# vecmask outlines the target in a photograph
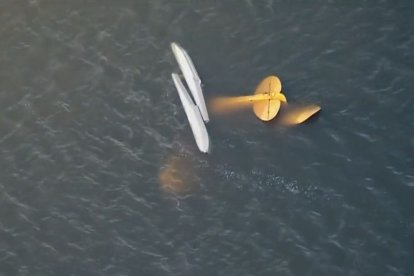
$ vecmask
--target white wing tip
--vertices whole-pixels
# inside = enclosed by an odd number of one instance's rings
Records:
[[[200,151],[204,153],[209,154],[210,152],[210,145],[209,138],[206,142],[208,143],[200,144],[197,143],[197,145]]]
[[[173,41],[170,45],[172,50],[175,51],[179,49],[180,48],[181,48],[178,43],[174,42]]]

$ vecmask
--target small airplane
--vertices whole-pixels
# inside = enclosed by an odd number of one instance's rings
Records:
[[[217,114],[220,114],[233,111],[245,107],[253,106],[253,111],[258,118],[263,121],[269,121],[276,117],[282,104],[287,105],[287,100],[285,95],[281,92],[282,88],[280,79],[276,76],[268,76],[260,82],[255,91],[254,95],[231,97],[217,97],[210,102],[210,107],[213,112]],[[292,109],[282,117],[282,121],[286,124],[299,124],[305,121],[322,109],[317,105],[306,105],[308,106],[297,107]]]
[[[171,48],[192,96],[192,98],[178,75],[172,72],[172,78],[178,93],[198,147],[201,152],[208,153],[210,149],[210,143],[208,134],[205,123],[209,122],[209,117],[206,106],[201,87],[201,81],[192,61],[187,52],[177,43],[173,42]],[[282,104],[287,104],[287,100],[285,95],[281,93],[282,87],[280,80],[277,76],[268,76],[260,82],[255,91],[254,95],[234,97],[221,97],[213,99],[210,103],[211,110],[216,113],[223,113],[235,110],[245,106],[253,106],[253,110],[255,114],[260,120],[269,121],[276,117]],[[283,115],[281,120],[286,124],[298,124],[305,121],[321,110],[320,106],[314,105],[308,105],[300,108],[296,107]]]
[[[201,87],[201,81],[190,57],[184,49],[176,43],[172,42],[171,45],[172,50],[182,72],[189,89],[194,99],[194,102],[177,73],[172,73],[172,78],[183,106],[198,147],[201,152],[208,153],[210,148],[209,136],[205,125],[209,120],[207,111]]]

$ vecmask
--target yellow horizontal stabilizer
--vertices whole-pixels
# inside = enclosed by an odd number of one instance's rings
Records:
[[[277,114],[280,108],[280,103],[282,103],[278,100],[266,100],[268,101],[259,102],[254,104],[253,107],[254,112],[256,116],[260,119],[264,121],[268,121],[274,118]]]
[[[218,97],[209,101],[209,108],[212,113],[219,114],[230,112],[253,105],[253,111],[258,118],[264,121],[268,121],[274,118],[277,114],[280,108],[281,102],[288,103],[285,95],[281,93],[282,86],[279,78],[275,76],[268,76],[260,82],[255,91],[254,95],[234,97]]]
[[[255,95],[269,95],[270,99],[264,102],[258,102],[253,105],[253,110],[256,116],[260,119],[264,121],[268,121],[274,118],[277,114],[280,108],[281,101],[287,102],[285,96],[279,92],[281,92],[282,86],[279,78],[275,76],[268,76],[260,82],[255,91]]]

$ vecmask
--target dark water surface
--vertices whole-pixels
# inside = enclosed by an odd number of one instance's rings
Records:
[[[0,0],[0,275],[379,275],[413,275],[414,267],[414,6],[413,1],[213,1],[199,0],[103,1]],[[274,74],[281,78],[284,92],[290,102],[321,104],[322,110],[318,117],[303,125],[290,128],[281,126],[277,121],[266,124],[257,120],[250,110],[225,118],[213,117],[208,127],[212,144],[212,154],[204,155],[198,152],[170,74],[179,69],[168,46],[173,41],[179,42],[191,55],[202,78],[206,97],[249,94],[263,77]],[[174,178],[178,183],[165,183]],[[172,193],[170,185],[178,185]]]

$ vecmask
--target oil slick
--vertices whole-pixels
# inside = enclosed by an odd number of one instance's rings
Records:
[[[287,105],[287,100],[285,96],[281,91],[282,87],[280,80],[277,76],[268,76],[260,82],[255,91],[254,95],[234,97],[218,97],[210,101],[209,106],[211,111],[215,114],[224,114],[248,107],[252,107],[255,115],[262,121],[269,121],[276,117],[282,104]],[[296,107],[287,111],[283,116],[283,123],[289,125],[299,124],[304,122],[321,110],[320,106],[314,105],[307,105],[309,106]]]

